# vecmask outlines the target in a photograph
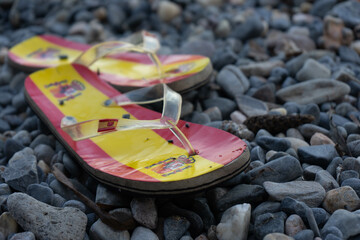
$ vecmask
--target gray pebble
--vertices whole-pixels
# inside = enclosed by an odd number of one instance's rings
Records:
[[[284,227],[286,216],[287,215],[283,212],[279,212],[275,213],[266,213],[259,216],[255,219],[254,227],[254,231],[257,238],[258,239],[263,239],[267,234],[272,233],[284,233]]]
[[[25,232],[17,233],[13,235],[12,236],[9,240],[36,240],[34,233],[30,232],[31,231],[27,231]]]
[[[325,170],[324,170],[316,172],[315,181],[321,184],[325,190],[326,192],[332,189],[340,187],[338,183],[333,177],[330,173]]]
[[[346,171],[342,171],[339,176],[339,183],[342,184],[342,182],[346,180],[346,179],[355,178],[359,178],[359,173],[357,171],[353,170],[344,170]]]
[[[252,212],[252,219],[257,219],[257,217],[263,214],[268,213],[275,213],[280,211],[280,205],[282,205],[278,202],[265,201],[267,202],[263,202],[256,207]]]
[[[48,145],[42,144],[38,144],[34,149],[35,157],[36,155],[37,159],[42,160],[47,164],[50,166],[51,166],[51,160],[53,156],[55,153],[53,149]]]
[[[356,157],[360,157],[360,140],[355,140],[357,141],[354,141],[347,143],[347,145],[349,149],[350,153],[351,151],[352,156]]]
[[[299,232],[295,235],[293,236],[295,240],[305,240],[314,239],[314,235],[313,231],[309,229],[304,229],[306,230],[303,230]]]
[[[158,237],[154,232],[147,228],[139,226],[140,227],[135,228],[131,236],[131,240],[141,240],[145,239],[152,240],[156,240],[160,239]]]
[[[218,107],[220,110],[224,118],[228,118],[232,112],[236,110],[236,103],[226,98],[218,97],[219,98],[208,99],[204,101],[204,104],[205,108]]]
[[[268,150],[281,151],[285,151],[291,146],[289,141],[285,140],[287,139],[272,137],[266,136],[263,136],[256,138],[256,141],[259,146],[268,151]]]
[[[228,65],[223,68],[222,69],[217,76],[216,81],[229,96],[233,98],[237,95],[245,93],[249,88],[250,84],[248,79],[242,72],[239,68],[233,65]]]
[[[308,59],[300,70],[296,75],[296,79],[301,82],[314,79],[321,78],[330,78],[331,72],[329,69],[322,64],[317,61],[312,59]]]
[[[356,236],[354,235],[360,234],[360,219],[358,215],[354,213],[347,211],[348,210],[339,209],[332,214],[327,222],[324,226],[321,232],[322,232],[322,236],[324,236],[326,232],[330,230],[331,227],[335,227],[339,229],[343,236],[342,237],[343,239],[347,239],[351,236]]]
[[[310,138],[317,132],[319,132],[325,135],[329,135],[329,131],[326,129],[322,127],[318,126],[314,124],[304,124],[299,127],[298,128],[302,135],[306,138]]]
[[[154,198],[133,198],[133,199],[130,204],[132,213],[135,220],[142,225],[146,227],[151,229],[155,229],[157,225],[158,221],[158,216]]]
[[[350,178],[345,180],[341,183],[341,187],[345,186],[349,186],[355,191],[359,198],[360,196],[360,179],[358,178]]]
[[[66,201],[63,205],[63,207],[71,207],[76,208],[80,210],[85,213],[86,209],[86,208],[85,204],[77,200],[68,200],[70,201]]]
[[[320,145],[304,147],[300,147],[298,150],[298,154],[299,158],[302,163],[306,163],[323,167],[327,167],[332,160],[334,158],[338,156],[338,154],[334,146],[329,144],[327,145]]]
[[[164,236],[166,240],[176,240],[181,238],[190,226],[190,222],[185,218],[177,216],[172,216],[167,218],[166,218],[164,222]]]
[[[48,187],[41,184],[30,184],[27,188],[26,193],[36,199],[44,203],[48,204],[52,204],[53,198],[53,194],[54,194],[52,189]]]
[[[109,226],[105,224],[99,219],[90,227],[89,234],[90,239],[95,240],[104,240],[113,239],[126,240],[130,240],[130,235],[128,231],[126,230],[122,231],[113,229]],[[79,210],[78,210],[78,211],[82,212]]]

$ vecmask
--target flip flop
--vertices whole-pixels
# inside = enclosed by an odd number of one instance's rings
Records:
[[[97,75],[81,64],[66,64],[52,68],[48,68],[31,74],[25,81],[25,95],[28,102],[37,115],[41,118],[58,139],[89,174],[99,181],[131,192],[155,195],[169,195],[199,191],[219,183],[232,177],[245,169],[249,162],[249,149],[243,141],[230,133],[214,128],[179,120],[181,104],[181,96],[163,84],[136,90],[123,94],[99,79]],[[153,102],[163,100],[163,110],[162,114],[137,105]]]
[[[184,92],[198,87],[208,82],[212,71],[212,66],[209,58],[197,55],[163,55],[157,56],[156,51],[160,48],[160,44],[154,36],[144,31],[143,38],[143,43],[139,45],[135,45],[124,42],[105,42],[92,46],[68,41],[59,37],[48,35],[36,36],[26,40],[10,49],[8,54],[10,64],[24,71],[32,71],[50,67],[54,67],[62,64],[77,63],[82,64],[88,67],[99,75],[101,79],[108,82],[121,91],[128,91],[136,88],[147,87],[160,83],[158,77],[160,72],[165,83],[174,90],[178,92]]]

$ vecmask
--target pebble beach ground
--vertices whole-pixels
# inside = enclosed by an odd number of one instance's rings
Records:
[[[360,1],[316,0],[312,1],[294,0],[177,0],[173,1],[51,0],[0,0],[0,239],[58,239],[187,240],[278,239],[315,240],[360,239]],[[11,67],[7,59],[7,52],[11,47],[32,36],[42,34],[53,34],[78,42],[93,44],[104,41],[119,39],[131,41],[139,30],[146,30],[157,35],[162,45],[159,54],[183,53],[204,55],[211,58],[214,70],[210,83],[183,95],[182,119],[223,129],[236,135],[247,143],[251,151],[251,163],[244,172],[214,188],[199,193],[171,198],[159,198],[134,196],[101,184],[86,174],[32,111],[24,99],[24,79],[28,74]],[[57,180],[51,172],[53,165],[61,170],[81,193],[114,216],[131,223],[127,230],[115,230],[102,222],[97,214],[76,195]],[[263,116],[252,123],[245,120],[258,115]],[[300,116],[312,116],[311,121],[304,121]]]

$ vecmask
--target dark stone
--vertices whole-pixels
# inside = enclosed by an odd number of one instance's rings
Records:
[[[0,133],[3,133],[10,130],[11,128],[8,122],[2,119],[0,119]]]
[[[228,118],[233,111],[235,111],[237,106],[236,106],[235,102],[232,101],[226,98],[218,97],[217,98],[209,99],[205,100],[204,103],[205,108],[218,107],[220,110],[224,118]]]
[[[207,232],[211,225],[216,225],[216,221],[214,216],[208,204],[207,205],[207,200],[204,198],[196,198],[198,199],[194,199],[193,206],[192,206],[194,211],[200,216],[203,222],[204,228]]]
[[[36,199],[42,202],[50,205],[52,204],[53,194],[54,194],[52,189],[48,187],[41,184],[30,184],[27,188],[26,193]]]
[[[97,185],[96,194],[96,198],[95,203],[99,206],[104,209],[108,209],[125,207],[129,207],[130,205],[130,198],[127,196],[123,194],[118,190],[104,185],[103,184],[99,184]]]
[[[356,1],[348,1],[337,4],[334,8],[333,8],[331,12],[335,15],[342,19],[346,25],[347,26],[352,28],[359,24],[360,24],[360,3]]]
[[[85,204],[80,201],[76,200],[69,200],[65,202],[62,207],[71,207],[76,208],[80,210],[85,213],[86,209],[86,208]]]
[[[239,68],[233,65],[228,65],[222,69],[217,76],[216,81],[222,88],[230,97],[235,98],[236,95],[241,94],[242,94],[248,90],[250,84],[248,79],[242,72]]]
[[[343,161],[341,157],[334,157],[336,158],[332,159],[330,163],[326,169],[335,179],[336,177],[336,171],[338,167],[338,166],[342,165]]]
[[[281,138],[266,136],[262,136],[258,138],[256,138],[256,142],[259,146],[268,151],[268,150],[281,151],[286,151],[291,146],[290,142],[285,139]]]
[[[356,141],[349,142],[347,145],[353,157],[359,157],[360,155],[360,140],[356,140]]]
[[[257,147],[252,148],[250,157],[252,162],[253,161],[259,160],[264,163],[265,163],[266,160],[264,150],[259,146],[255,146]]]
[[[305,240],[314,239],[314,235],[313,231],[309,229],[304,229],[306,230],[303,230],[299,232],[295,235],[293,236],[295,240]]]
[[[351,236],[356,236],[354,235],[360,234],[360,215],[358,214],[347,211],[347,210],[340,209],[338,210],[337,210],[332,214],[327,222],[324,226],[321,232],[322,233],[322,237],[325,237],[331,227],[335,227],[339,229],[341,232],[343,236],[342,237],[343,239],[347,239]]]
[[[319,0],[315,1],[310,11],[310,14],[313,15],[317,16],[321,18],[325,17],[329,11],[334,7],[337,2],[336,0]]]
[[[245,22],[238,26],[236,26],[232,33],[232,37],[234,37],[242,41],[245,41],[249,39],[258,37],[262,34],[263,30],[263,25],[260,18],[256,16],[252,15],[254,16],[249,17]]]
[[[315,218],[316,222],[317,223],[319,227],[323,227],[323,226],[328,220],[330,216],[330,215],[325,209],[321,208],[311,208],[312,211]]]
[[[252,212],[252,217],[251,215],[253,222],[259,216],[266,213],[275,213],[281,211],[280,208],[281,204],[278,202],[273,202],[267,201],[258,205]]]
[[[275,213],[266,213],[259,216],[255,219],[254,228],[255,235],[257,239],[263,239],[267,234],[272,233],[284,233],[284,223],[287,216],[284,212],[279,212]]]
[[[359,178],[359,173],[357,171],[353,170],[344,170],[346,171],[342,171],[339,176],[339,183],[342,184],[342,182],[348,179],[355,178]]]
[[[17,152],[22,151],[20,150],[24,149],[24,146],[17,141],[16,141],[12,139],[7,139],[5,142],[4,149],[4,153],[7,159],[9,159]]]
[[[70,173],[72,177],[76,177],[79,176],[82,171],[78,164],[66,153],[64,153],[63,156],[62,161],[66,170]]]
[[[359,198],[360,196],[360,179],[358,178],[350,178],[345,180],[341,183],[341,187],[345,186],[349,186],[355,191]]]
[[[308,146],[300,147],[298,150],[298,155],[301,162],[304,163],[321,166],[321,167],[326,168],[332,160],[334,158],[338,156],[338,154],[334,146],[332,145],[319,145],[315,146]]]
[[[165,219],[164,224],[164,235],[165,239],[170,240],[176,240],[180,239],[190,226],[190,222],[185,218],[177,216],[173,216]]]

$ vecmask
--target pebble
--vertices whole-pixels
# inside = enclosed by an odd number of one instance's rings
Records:
[[[47,186],[45,186],[41,184],[31,184],[27,187],[26,192],[27,194],[32,197],[42,202],[50,205],[52,204],[53,196],[53,190]]]
[[[278,183],[266,181],[263,185],[266,191],[272,199],[278,201],[282,201],[284,198],[289,197],[293,198],[299,201],[302,201],[311,207],[315,207],[319,206],[325,197],[325,191],[323,187],[319,183],[311,181],[294,181],[283,183]]]
[[[315,179],[317,172],[319,172],[325,170],[321,167],[316,165],[312,165],[304,167],[303,175],[304,179],[309,181],[310,179],[311,181],[315,180]]]
[[[342,234],[342,238],[347,240],[350,236],[354,236],[360,233],[360,217],[356,214],[346,210],[340,209],[338,210],[337,210],[332,214],[327,222],[324,226],[321,232],[322,232],[322,237],[326,231],[330,230],[330,228],[334,227],[338,229]]]
[[[283,101],[288,102],[296,102],[300,104],[304,104],[313,103],[320,104],[325,102],[334,100],[340,98],[344,96],[350,92],[350,88],[347,84],[337,81],[329,79],[312,79],[314,80],[298,83],[288,87],[283,88],[277,91],[276,96]]]
[[[161,1],[159,4],[158,8],[157,13],[159,17],[162,21],[169,22],[180,14],[181,14],[181,7],[177,4],[173,2],[169,1]]]
[[[181,238],[188,229],[190,225],[190,222],[185,218],[177,216],[170,216],[172,217],[165,218],[164,225],[164,236],[166,240],[176,240]]]
[[[258,160],[264,163],[265,163],[265,153],[263,149],[259,146],[257,146],[251,149],[251,153],[250,155],[251,161],[255,161]]]
[[[133,232],[131,236],[131,240],[141,240],[145,239],[152,240],[157,240],[159,239],[157,235],[154,232],[147,228],[140,226],[138,226]]]
[[[294,238],[288,236],[282,233],[270,233],[266,235],[263,239],[264,240],[294,240]]]
[[[340,173],[339,178],[338,180],[340,184],[347,179],[355,178],[359,178],[359,173],[357,171],[353,170],[345,170]]]
[[[192,208],[201,218],[203,223],[204,229],[207,230],[213,225],[216,225],[216,221],[214,215],[211,210],[205,198],[196,198],[198,199],[194,199],[193,203]]]
[[[0,233],[2,233],[4,237],[4,239],[11,235],[18,232],[18,225],[16,221],[9,212],[3,212],[0,216]]]
[[[219,223],[216,228],[217,236],[219,239],[228,240],[237,239],[242,240],[246,240],[248,235],[248,230],[250,222],[251,212],[251,205],[246,203],[242,204],[238,204],[226,210],[223,214]]]
[[[335,146],[335,143],[328,137],[324,134],[319,132],[316,132],[315,134],[311,136],[310,143],[312,146],[317,145],[331,145]]]
[[[2,174],[2,176],[8,185],[16,190],[20,191],[25,192],[27,188],[30,184],[37,183],[39,182],[38,175],[37,162],[36,158],[33,154],[32,150],[30,148],[26,148],[14,154],[14,155],[9,161],[7,166]]]
[[[255,219],[254,226],[254,232],[257,239],[263,239],[267,234],[272,233],[284,233],[284,223],[286,218],[286,214],[283,212],[278,212],[276,213],[266,213],[259,216]]]
[[[63,205],[62,207],[71,207],[76,208],[80,210],[85,213],[86,212],[86,208],[85,204],[77,200],[68,200],[70,201],[66,201]]]
[[[25,232],[17,233],[13,235],[12,236],[9,240],[36,240],[34,233],[33,233],[29,231]]]
[[[96,196],[95,203],[99,206],[104,209],[118,208],[125,207],[129,207],[130,205],[130,201],[129,197],[122,194],[121,193],[121,192],[117,190],[102,184],[98,184],[96,190]]]
[[[291,148],[293,148],[297,153],[298,148],[306,146],[309,146],[309,144],[302,139],[290,137],[286,137],[285,139],[290,142],[290,144]]]
[[[209,57],[212,57],[214,54],[216,49],[212,42],[208,41],[200,40],[191,40],[193,41],[186,42],[181,46],[180,51],[183,54],[201,55]]]
[[[355,191],[359,198],[360,196],[360,179],[358,178],[350,178],[348,179],[347,179],[342,182],[341,183],[341,187],[348,186],[349,186]]]
[[[360,140],[357,140],[347,143],[347,146],[352,155],[352,156],[356,157],[360,157]]]
[[[256,141],[259,146],[268,151],[268,150],[281,151],[286,151],[291,145],[289,141],[285,139],[281,138],[266,136],[262,136],[258,138],[257,137]]]
[[[252,184],[262,185],[265,181],[280,182],[285,182],[290,181],[302,176],[302,169],[299,162],[296,158],[289,156],[285,156],[278,158],[269,162],[262,166],[255,168],[251,170],[246,173],[244,181],[248,181]],[[289,172],[288,169],[293,169]]]
[[[8,197],[7,204],[10,213],[16,221],[24,230],[33,232],[38,239],[78,239],[82,240],[85,234],[85,230],[87,219],[85,214],[78,209],[72,208],[56,208],[41,202],[23,193],[13,193]]]
[[[53,156],[55,153],[53,149],[49,146],[44,144],[38,144],[34,149],[34,153],[37,158],[37,159],[42,160],[47,164],[50,166],[51,166],[51,160]]]
[[[133,198],[133,199],[130,204],[132,213],[135,220],[142,225],[150,229],[155,229],[157,225],[158,221],[158,216],[154,198]]]
[[[324,65],[313,59],[308,59],[300,70],[296,75],[296,79],[301,82],[302,82],[314,79],[325,78],[330,78],[331,74],[331,71],[326,67]]]
[[[99,218],[91,227],[89,231],[89,235],[90,239],[97,240],[117,239],[122,240],[130,240],[130,235],[128,231],[126,230],[122,231],[118,230],[115,230],[110,227],[102,222]]]
[[[66,170],[72,175],[70,176],[77,177],[81,173],[81,169],[77,163],[66,153],[63,156],[62,161]]]
[[[29,132],[25,130],[20,130],[22,131],[17,132],[13,137],[14,140],[25,146],[29,146],[29,145],[31,142],[31,137]]]
[[[239,25],[234,28],[231,34],[231,36],[236,38],[242,41],[245,41],[249,39],[259,37],[263,32],[264,28],[263,24],[258,16],[254,15],[253,16],[248,18],[245,22]]]
[[[285,64],[281,61],[265,61],[267,62],[263,62],[251,63],[247,65],[244,65],[239,67],[242,72],[247,76],[261,76],[265,77],[269,76],[273,68],[274,69],[276,67],[281,67]]]
[[[345,209],[349,211],[353,211],[359,208],[360,206],[360,200],[355,191],[349,186],[345,186],[331,190],[327,192],[323,203],[323,207],[329,212],[332,213],[339,209]]]
[[[259,203],[265,199],[267,195],[263,187],[258,185],[239,184],[230,190],[216,202],[216,207],[219,211],[223,211],[237,204],[247,203],[254,204]]]
[[[236,110],[236,104],[232,101],[226,98],[218,97],[216,98],[208,99],[204,101],[204,106],[205,108],[218,107],[220,110],[223,117],[224,118],[228,118],[232,112]]]
[[[299,232],[306,229],[306,227],[300,216],[296,215],[297,214],[292,214],[286,219],[285,224],[285,231],[286,235],[293,237]]]
[[[259,216],[266,213],[272,213],[279,212],[280,210],[280,204],[279,202],[265,201],[260,204],[252,211],[252,215],[251,217],[252,219],[256,219]]]
[[[9,159],[16,153],[24,149],[24,146],[17,141],[16,141],[13,139],[7,139],[5,142],[4,149],[4,153],[7,159]]]
[[[301,147],[298,149],[298,153],[299,159],[302,163],[306,163],[314,165],[317,165],[326,168],[332,160],[334,158],[338,156],[338,154],[334,146],[332,145],[314,145],[316,146]]]
[[[249,89],[250,85],[248,78],[247,78],[239,68],[233,65],[228,65],[223,68],[222,69],[217,76],[216,81],[216,82],[230,97],[234,98],[238,95],[240,95],[244,93]]]
[[[241,112],[247,116],[248,117],[263,115],[267,114],[268,110],[268,108],[266,104],[260,100],[254,98],[249,96],[243,95],[237,95],[235,98],[237,105]]]
[[[322,171],[318,171],[316,174],[314,181],[319,183],[322,185],[326,192],[327,192],[332,189],[340,187],[338,183],[329,172],[325,170],[320,170]]]
[[[295,235],[293,236],[295,240],[303,240],[314,239],[314,235],[313,231],[309,229],[304,229],[306,230],[303,230],[299,232]]]

